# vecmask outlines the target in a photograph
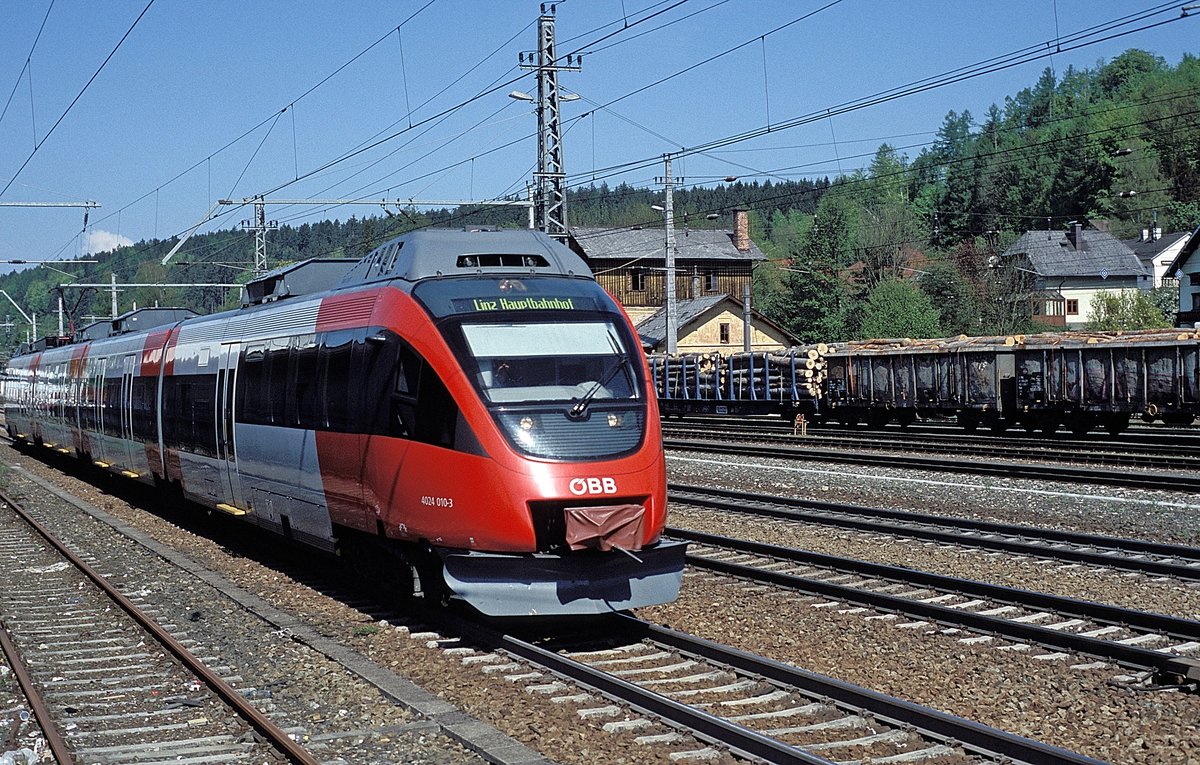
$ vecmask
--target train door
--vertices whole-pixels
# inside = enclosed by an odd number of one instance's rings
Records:
[[[240,348],[239,343],[228,343],[221,347],[217,380],[216,408],[217,412],[217,456],[222,477],[221,486],[230,504],[238,508],[249,509],[237,464],[236,432],[235,425],[236,381]]]
[[[104,461],[106,451],[104,433],[104,384],[107,356],[95,356],[89,363],[86,370],[84,411],[82,421],[85,432],[84,445],[84,453],[95,461]]]
[[[120,464],[127,468],[133,468],[135,464],[133,417],[133,380],[137,365],[137,354],[127,354],[121,360],[120,395],[118,410],[120,421],[117,433],[120,439],[119,454]],[[137,447],[137,452],[141,452],[142,448],[139,443]]]

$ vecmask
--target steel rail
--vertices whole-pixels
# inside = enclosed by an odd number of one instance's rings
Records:
[[[1200,427],[1143,426],[1132,422],[1130,429],[1115,437],[1096,431],[1080,436],[1061,431],[1051,436],[1016,428],[997,435],[984,427],[971,432],[952,422],[918,421],[906,427],[891,425],[880,428],[838,425],[827,423],[810,423],[814,429],[809,432],[833,438],[843,435],[851,437],[875,434],[896,437],[935,437],[941,439],[978,442],[1023,443],[1066,448],[1076,446],[1093,447],[1136,448],[1140,446],[1171,447],[1190,449],[1200,448]],[[769,416],[755,417],[750,419],[716,415],[684,415],[662,417],[663,424],[695,425],[704,424],[744,426],[749,422],[766,431],[793,432],[793,423],[787,418]]]
[[[1004,463],[914,456],[810,449],[794,447],[779,447],[664,438],[664,447],[670,449],[731,455],[825,462],[847,463],[894,468],[903,467],[945,472],[1012,477],[1036,480],[1068,481],[1081,483],[1188,492],[1200,492],[1200,475],[1149,472],[1125,473],[1109,470],[1098,470],[1062,465]]]
[[[987,756],[998,758],[1006,757],[1030,765],[1101,765],[1099,761],[1083,755],[1029,739],[953,715],[802,669],[627,616],[621,616],[648,639],[673,647],[683,652],[729,666],[808,693],[826,697],[853,708],[869,710],[875,717],[898,727],[910,726],[933,738],[961,744]]]
[[[633,640],[648,640],[692,656],[727,666],[783,687],[793,688],[808,696],[828,698],[845,708],[868,712],[876,718],[897,728],[916,729],[922,736],[951,745],[963,745],[977,755],[1030,765],[1105,765],[1098,760],[835,679],[651,623],[626,614],[613,614],[621,628],[605,631]],[[459,617],[444,615],[437,617],[458,634],[508,652],[640,710],[679,724],[697,733],[699,737],[729,746],[735,753],[757,757],[773,763],[797,763],[829,765],[830,761],[752,730],[655,693],[543,647]]]
[[[803,438],[793,435],[791,425],[785,430],[776,429],[766,432],[742,425],[703,426],[696,424],[680,425],[663,423],[663,435],[670,438],[736,438],[740,442],[757,441],[780,445],[803,445],[806,450],[816,446],[842,449],[861,448],[878,451],[950,452],[1011,459],[1047,459],[1056,462],[1072,462],[1133,467],[1152,467],[1160,471],[1166,469],[1191,470],[1200,469],[1200,454],[1181,454],[1176,446],[1121,446],[1095,442],[1068,444],[1046,444],[1027,442],[983,442],[965,437],[903,436],[883,432],[843,434],[825,432],[809,433]]]
[[[809,522],[870,532],[885,533],[946,543],[1026,554],[1031,556],[1089,564],[1191,580],[1200,580],[1200,549],[1173,544],[1006,524],[955,517],[771,496],[722,489],[668,484],[668,499],[672,501],[767,518]],[[1148,554],[1179,560],[1150,560],[1120,555],[1135,556]],[[976,535],[1002,535],[1009,538]]]
[[[48,707],[39,692],[17,647],[13,641],[6,625],[0,619],[0,647],[21,690],[29,703],[30,708],[42,731],[43,736],[58,765],[74,765],[75,761],[70,749],[54,722]]]
[[[516,637],[461,618],[445,614],[436,617],[449,626],[458,634],[464,634],[483,644],[490,645],[548,669],[561,676],[594,689],[609,697],[688,729],[703,739],[722,744],[738,754],[771,762],[801,765],[834,765],[831,761],[741,725],[643,688],[581,662]]]
[[[319,765],[319,761],[290,737],[263,713],[251,704],[235,689],[223,680],[131,601],[98,572],[67,547],[4,491],[0,490],[0,503],[11,508],[56,550],[88,578],[123,610],[158,641],[192,672],[202,679],[224,702],[230,706],[291,761],[300,765]]]
[[[1154,670],[1159,674],[1189,680],[1200,680],[1200,661],[1163,652],[948,607],[781,572],[765,570],[753,566],[716,560],[690,553],[686,556],[689,564],[729,575],[830,597],[886,611],[905,614],[979,632],[1103,658],[1128,667]],[[997,602],[1057,612],[1107,624],[1126,626],[1192,640],[1200,639],[1200,622],[1113,606],[920,571],[680,529],[668,528],[665,533],[673,537],[753,554],[962,594],[976,595]]]

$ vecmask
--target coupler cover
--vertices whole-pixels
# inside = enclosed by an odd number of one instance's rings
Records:
[[[681,583],[687,545],[683,542],[659,542],[636,551],[585,549],[564,554],[511,554],[440,550],[445,582],[457,597],[488,616],[567,615],[599,614],[671,602],[677,598]]]

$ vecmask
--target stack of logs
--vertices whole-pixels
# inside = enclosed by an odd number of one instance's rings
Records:
[[[773,351],[742,352],[724,356],[717,352],[690,353],[672,357],[657,355],[650,358],[655,382],[660,394],[675,398],[702,399],[768,400],[787,401],[801,398],[820,399],[825,397],[828,354],[887,352],[906,350],[917,352],[948,352],[1020,347],[1029,348],[1074,347],[1085,345],[1128,345],[1157,342],[1169,343],[1200,341],[1200,329],[1156,329],[1137,331],[1072,331],[1036,334],[973,337],[962,335],[956,337],[927,339],[887,338],[854,341],[838,344],[815,343]]]
[[[917,351],[946,351],[980,349],[995,347],[1056,347],[1076,345],[1115,344],[1135,344],[1145,342],[1177,342],[1193,340],[1200,340],[1200,329],[1151,329],[1131,331],[1073,331],[1055,332],[1027,335],[1023,334],[975,337],[964,335],[948,338],[919,339],[903,338],[886,338],[852,341],[843,344],[843,351],[892,351],[906,349]]]
[[[656,384],[662,393],[664,388],[675,398],[758,400],[787,401],[804,397],[816,399],[823,398],[827,364],[826,355],[835,349],[823,342],[773,351],[759,351],[736,353],[724,356],[716,352],[684,354],[674,357],[658,355],[650,358]]]

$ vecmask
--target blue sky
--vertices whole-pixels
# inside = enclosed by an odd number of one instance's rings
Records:
[[[141,13],[147,0],[11,0],[0,5],[0,103],[9,102],[0,126],[0,201],[97,200],[85,238],[80,210],[0,208],[0,259],[69,258],[119,242],[172,236],[193,226],[217,199],[271,192],[274,197],[488,198],[523,189],[536,160],[532,105],[506,97],[510,89],[536,91],[532,75],[516,69],[517,53],[535,49],[538,3],[513,0],[406,0],[402,2],[156,1],[50,136],[48,132]],[[1182,4],[1106,0],[927,0],[920,2],[773,0],[566,0],[556,10],[559,54],[585,49],[583,72],[560,74],[560,86],[583,97],[563,106],[565,160],[572,182],[651,184],[662,169],[644,164],[665,153],[810,115],[898,86],[1023,49],[1055,50],[1055,40],[1139,11],[1167,9],[1144,24],[1178,18]],[[1043,68],[1091,67],[1134,46],[1177,63],[1185,52],[1198,53],[1196,18],[1188,18],[893,101],[816,121],[676,163],[675,173],[696,184],[722,177],[791,177],[835,175],[863,165],[881,141],[903,146],[927,143],[951,108],[982,115],[989,105],[1035,82]],[[271,207],[269,217],[288,222],[379,213],[379,207]],[[301,179],[359,146],[399,133],[376,147]],[[247,212],[230,210],[202,230],[233,227]],[[633,95],[626,95],[744,43],[742,48]],[[596,170],[639,161],[643,166],[615,176]],[[46,24],[26,69],[25,62],[45,16]]]

